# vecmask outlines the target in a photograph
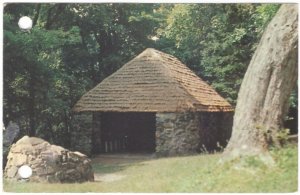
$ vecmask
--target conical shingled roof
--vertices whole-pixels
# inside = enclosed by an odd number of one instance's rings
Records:
[[[82,96],[73,109],[75,112],[90,111],[113,112],[178,112],[187,111],[220,112],[233,111],[231,105],[223,98],[210,86],[201,79],[186,66],[180,62],[177,58],[154,49],[148,48],[132,60],[127,63],[117,71],[105,79],[99,84],[91,90]]]

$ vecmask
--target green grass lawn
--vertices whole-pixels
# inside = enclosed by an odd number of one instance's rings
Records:
[[[123,179],[110,182],[89,182],[78,184],[57,184],[35,183],[21,183],[4,181],[4,191],[9,192],[295,192],[298,188],[298,151],[296,145],[283,148],[279,150],[272,150],[271,152],[276,162],[276,166],[272,167],[267,167],[255,158],[249,158],[245,160],[233,163],[229,163],[222,165],[219,164],[220,154],[211,154],[182,157],[177,157],[156,159],[122,165],[118,164],[107,165],[95,164],[94,169],[95,173],[111,173],[123,175]]]

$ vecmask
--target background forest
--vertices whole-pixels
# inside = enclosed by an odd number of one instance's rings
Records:
[[[21,136],[25,134],[41,137],[55,144],[70,148],[70,133],[74,128],[72,107],[81,96],[146,48],[152,47],[175,56],[187,65],[214,88],[233,105],[235,105],[239,88],[245,72],[265,27],[279,8],[279,4],[63,4],[7,4],[4,9],[4,49],[3,114],[5,126],[10,121],[17,122],[20,127]],[[33,19],[33,29],[29,32],[23,32],[19,29],[17,24],[20,17],[26,15]],[[290,97],[291,106],[289,116],[297,119],[297,90]]]

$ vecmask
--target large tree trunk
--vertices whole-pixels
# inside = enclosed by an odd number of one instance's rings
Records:
[[[283,4],[279,10],[267,27],[262,37],[245,75],[239,93],[234,118],[232,136],[224,153],[224,158],[230,159],[246,155],[257,155],[266,157],[268,146],[272,143],[277,143],[276,132],[283,128],[283,122],[288,110],[288,102],[289,96],[297,81],[298,39],[298,13],[297,4]]]

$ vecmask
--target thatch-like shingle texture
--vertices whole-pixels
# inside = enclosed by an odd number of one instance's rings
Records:
[[[177,58],[154,49],[148,48],[132,60],[127,63],[117,71],[105,79],[90,91],[83,95],[81,99],[77,102],[73,109],[76,112],[88,111],[117,112],[171,112],[194,111],[214,112],[223,111],[233,111],[231,105],[223,98],[210,86],[201,79],[186,66],[180,62]]]

